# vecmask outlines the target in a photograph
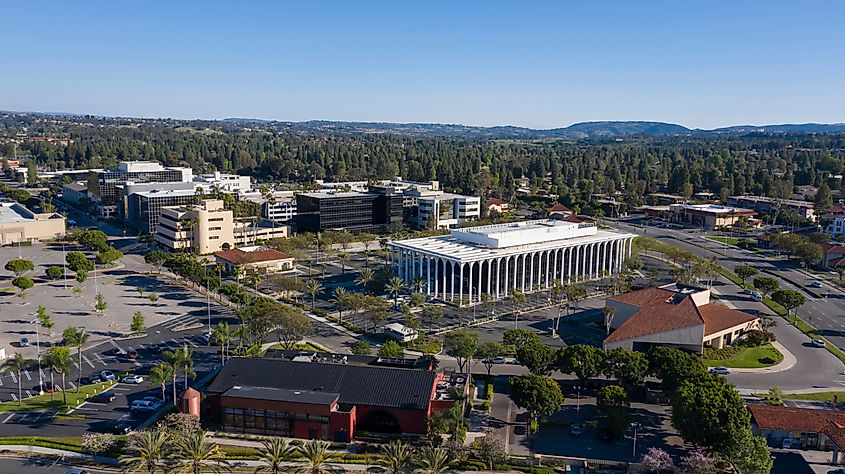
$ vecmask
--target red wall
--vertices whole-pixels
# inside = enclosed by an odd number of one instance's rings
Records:
[[[344,431],[348,433],[348,440],[350,441],[354,440],[356,422],[357,420],[357,408],[353,406],[350,412],[331,412],[329,424],[330,430],[329,436],[334,442],[335,432],[340,431]]]

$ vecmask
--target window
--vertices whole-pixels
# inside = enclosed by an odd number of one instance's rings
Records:
[[[215,227],[209,227],[208,231],[218,231],[222,229],[222,227],[217,226]]]
[[[221,237],[217,236],[209,236],[208,239],[211,240],[217,240]]]
[[[208,222],[220,222],[224,221],[224,218],[220,217],[218,218],[210,218],[209,217]]]

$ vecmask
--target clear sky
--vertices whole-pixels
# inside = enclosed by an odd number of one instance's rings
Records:
[[[248,117],[297,121],[315,119],[358,121],[431,122],[552,128],[589,120],[659,120],[706,128],[736,124],[845,122],[845,1],[826,1],[563,1],[299,1],[54,1],[20,0],[2,5],[3,71],[0,75],[0,109],[153,117],[200,118]]]

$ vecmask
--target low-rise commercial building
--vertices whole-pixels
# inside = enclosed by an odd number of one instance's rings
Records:
[[[730,206],[740,207],[752,209],[760,212],[773,213],[778,206],[782,209],[788,209],[797,213],[802,219],[813,222],[817,221],[817,215],[814,208],[814,204],[810,202],[790,199],[778,199],[762,196],[742,195],[728,197],[726,204]]]
[[[645,206],[640,209],[648,216],[666,220],[672,222],[688,224],[710,230],[717,228],[732,226],[744,219],[751,226],[757,226],[761,223],[753,217],[757,215],[755,210],[712,204],[672,204],[668,206]]]
[[[236,194],[250,191],[252,186],[251,177],[234,174],[230,174],[215,172],[213,173],[200,175],[193,178],[194,183],[201,186],[206,189],[216,188],[220,192],[232,194]]]
[[[567,282],[597,279],[606,275],[620,272],[624,261],[630,254],[633,234],[601,230],[593,223],[576,223],[553,219],[538,220],[455,229],[449,235],[389,242],[391,264],[399,276],[409,285],[419,277],[425,280],[424,292],[428,295],[448,301],[476,303],[481,301],[483,293],[494,299],[505,298],[515,290],[526,292],[551,288],[556,281]]]
[[[617,295],[606,300],[606,307],[615,309],[609,326],[612,331],[603,344],[606,349],[621,347],[630,350],[646,352],[653,346],[667,346],[702,353],[704,346],[720,349],[741,339],[748,330],[759,329],[759,318],[755,316],[711,302],[709,289],[677,284],[648,288]]]
[[[429,416],[435,411],[448,409],[454,401],[449,396],[449,390],[457,385],[465,387],[467,379],[460,377],[448,378],[442,373],[416,368],[414,361],[384,360],[380,358],[321,354],[289,356],[283,353],[280,358],[247,359],[235,357],[225,364],[207,391],[212,413],[218,416],[223,431],[346,442],[353,441],[358,431],[376,434],[423,436],[427,433]]]
[[[749,404],[748,408],[751,414],[751,424],[753,433],[766,439],[770,446],[776,448],[788,447],[795,449],[838,450],[837,441],[841,442],[844,438],[842,436],[845,425],[845,412],[823,409],[774,406],[762,404]]]
[[[244,275],[253,274],[265,275],[294,270],[294,257],[274,249],[260,246],[248,247],[218,251],[214,255],[217,262],[223,265],[227,273]]]
[[[146,234],[155,234],[161,208],[168,207],[193,205],[197,200],[197,195],[193,183],[183,183],[146,183],[142,184],[128,183],[121,187],[122,203],[118,210],[118,216],[129,226],[133,227]]]
[[[73,204],[78,204],[82,201],[88,199],[88,188],[84,183],[78,182],[63,184],[62,193],[62,199],[67,202]]]
[[[0,206],[0,245],[4,245],[19,242],[27,242],[52,239],[62,236],[66,233],[66,218],[60,214],[51,212],[47,213],[34,213],[21,204],[17,203],[3,202]]]

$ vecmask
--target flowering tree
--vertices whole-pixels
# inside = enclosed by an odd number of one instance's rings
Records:
[[[661,449],[652,447],[642,456],[641,462],[645,468],[653,472],[660,472],[674,468],[673,462],[669,454],[665,451]]]
[[[106,452],[115,445],[115,436],[109,433],[84,433],[81,445],[84,452],[93,455],[100,455]]]
[[[680,464],[684,472],[688,472],[692,474],[709,474],[717,471],[717,458],[710,456],[699,450],[697,450],[681,458]]]

